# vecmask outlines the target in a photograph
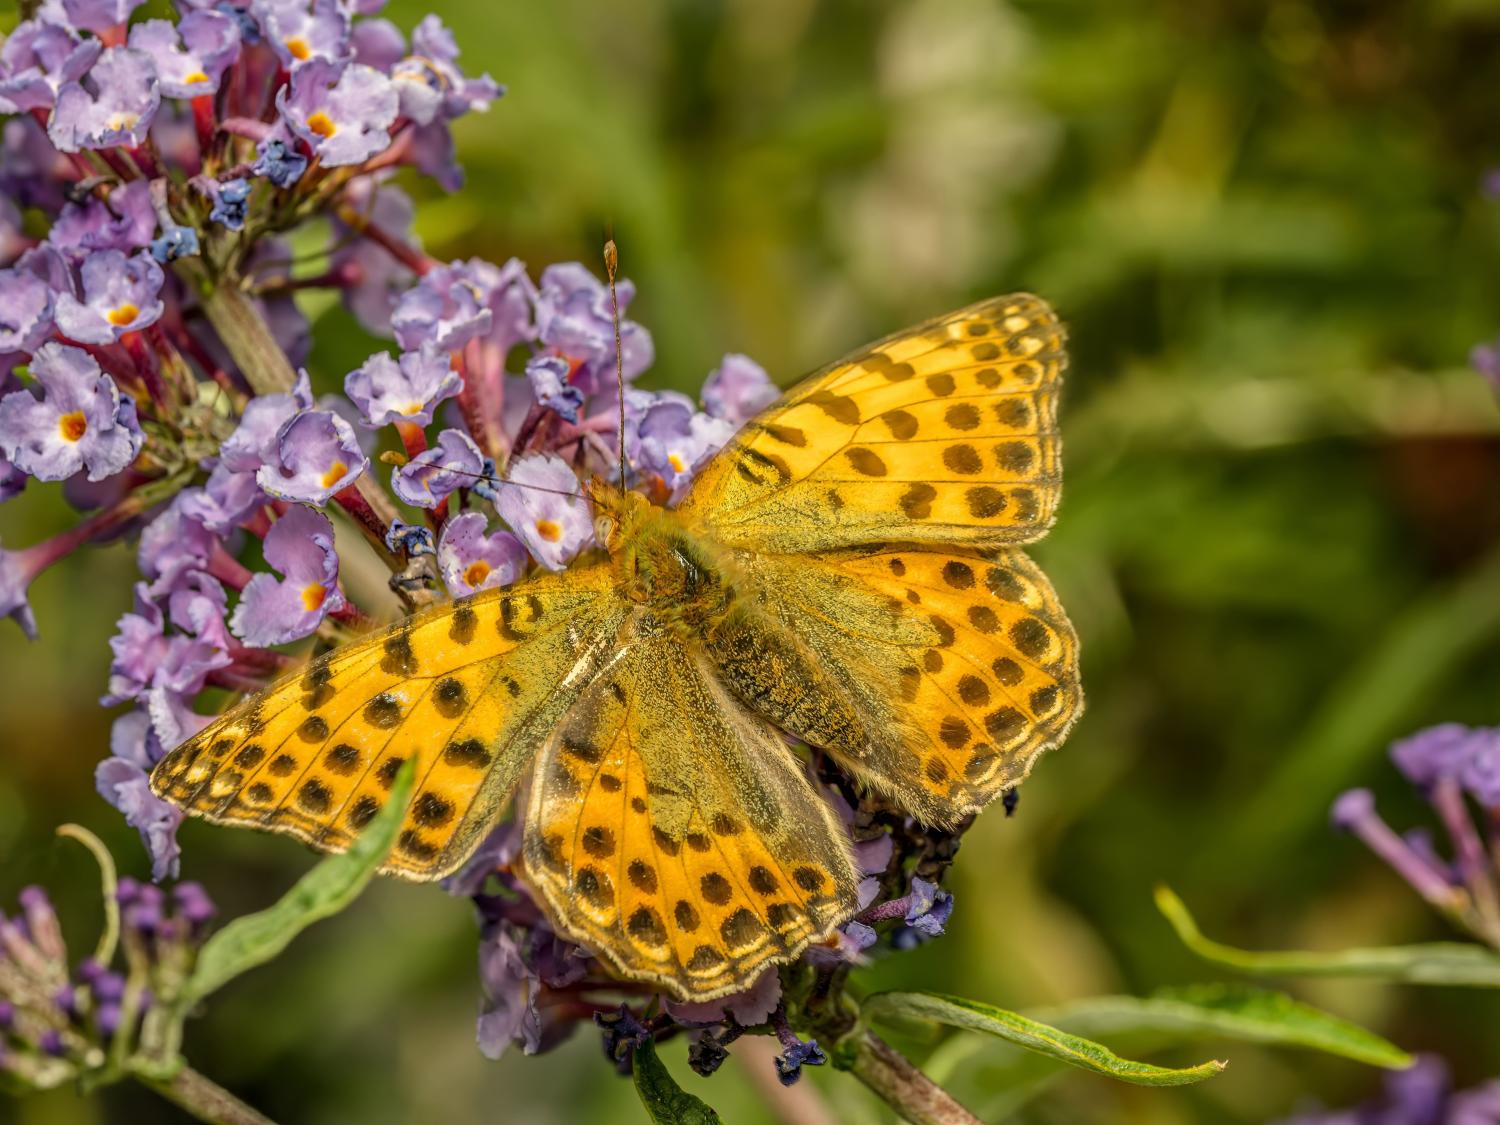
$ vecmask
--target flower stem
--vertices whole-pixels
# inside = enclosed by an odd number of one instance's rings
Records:
[[[199,1120],[214,1125],[275,1125],[270,1119],[190,1067],[184,1067],[170,1078],[159,1078],[138,1072],[133,1073],[136,1079]]]
[[[248,383],[258,395],[289,392],[296,381],[296,375],[269,327],[249,296],[231,277],[217,283],[208,283],[199,287],[205,314]]]
[[[866,1032],[857,1045],[857,1052],[851,1072],[889,1105],[905,1120],[913,1125],[980,1125],[979,1120],[896,1050],[872,1033]]]

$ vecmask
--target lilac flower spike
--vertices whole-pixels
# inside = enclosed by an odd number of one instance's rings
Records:
[[[1335,801],[1331,811],[1331,821],[1334,826],[1354,834],[1388,864],[1428,902],[1442,910],[1456,909],[1462,893],[1450,883],[1445,873],[1434,868],[1387,825],[1376,810],[1373,794],[1367,789],[1354,789],[1344,793]]]
[[[151,859],[153,880],[175,877],[179,869],[180,849],[175,835],[185,815],[180,809],[156,796],[150,789],[148,768],[120,757],[112,756],[100,762],[95,771],[95,786],[100,795],[124,814],[127,824],[137,829]]]
[[[103,45],[96,39],[81,39],[66,28],[36,20],[30,20],[20,23],[0,47],[0,106],[8,106],[7,113],[52,108],[61,86],[77,82],[89,69],[100,54]]]
[[[101,53],[83,82],[73,81],[60,88],[48,126],[48,135],[61,152],[76,152],[86,148],[106,148],[126,144],[137,147],[143,143],[160,104],[161,92],[154,63],[147,53],[129,48],[110,48]]]
[[[126,334],[147,327],[159,318],[164,308],[161,293],[164,277],[161,267],[147,252],[128,257],[117,249],[92,253],[81,266],[82,300],[65,291],[58,296],[55,315],[58,328],[68,338],[84,343],[110,345]]]
[[[407,422],[422,426],[432,423],[435,406],[457,395],[462,388],[462,378],[453,368],[449,354],[425,344],[419,351],[405,352],[397,361],[385,352],[376,353],[345,379],[345,392],[358,408],[366,425],[376,428],[395,422]]]
[[[480,513],[471,511],[459,514],[445,522],[437,548],[438,565],[446,586],[453,597],[461,597],[486,589],[506,586],[515,581],[524,570],[528,560],[525,548],[515,536],[505,530],[487,534],[486,518]]]
[[[1424,789],[1429,789],[1443,777],[1457,777],[1467,764],[1475,743],[1473,731],[1459,723],[1444,723],[1425,729],[1391,744],[1390,755],[1395,765],[1410,782]]]
[[[256,574],[245,588],[231,618],[229,627],[249,645],[262,646],[286,643],[310,635],[329,612],[342,609],[345,603],[337,585],[339,561],[335,551],[332,525],[327,516],[308,508],[294,505],[271,529],[264,542],[264,555],[268,564],[284,577],[280,580],[266,573]]]
[[[280,499],[322,505],[343,489],[354,483],[369,465],[349,422],[330,411],[306,411],[296,415],[283,424],[277,434],[274,459],[257,470],[256,481],[264,491]]]
[[[471,487],[483,474],[485,458],[473,440],[461,429],[445,429],[440,434],[436,445],[419,454],[392,474],[392,485],[397,497],[407,504],[429,509],[438,508],[452,492],[460,488]]]
[[[609,288],[584,266],[577,262],[552,265],[543,271],[535,308],[539,340],[558,354],[565,355],[581,364],[571,379],[589,395],[614,387],[616,358],[613,316]],[[649,333],[639,324],[621,319],[621,346],[623,374],[628,383],[648,368],[654,358],[654,346]],[[621,279],[615,286],[621,317],[634,295],[634,285]]]
[[[485,304],[486,292],[473,268],[480,260],[476,259],[469,263],[457,262],[434,268],[400,298],[392,314],[391,323],[397,340],[403,348],[414,350],[426,343],[446,351],[457,351],[471,340],[490,334],[495,322],[494,311]]]
[[[23,472],[42,480],[62,480],[86,469],[89,480],[97,481],[116,474],[133,462],[140,450],[144,438],[137,422],[133,400],[121,394],[114,382],[86,352],[49,341],[38,350],[30,367],[43,393],[40,400],[24,389],[0,398],[0,451]]]
[[[594,538],[589,503],[580,493],[580,484],[572,468],[560,457],[549,453],[521,458],[510,468],[506,483],[499,488],[498,511],[539,565],[560,572]]]
[[[150,56],[155,65],[163,96],[192,99],[217,92],[223,72],[237,58],[240,48],[240,36],[237,22],[217,11],[189,11],[176,26],[165,20],[148,20],[133,26],[129,34],[129,46]]]
[[[307,143],[324,166],[334,167],[358,164],[386,148],[390,142],[388,130],[398,115],[399,99],[391,80],[373,68],[359,63],[342,64],[315,57],[294,69],[290,84],[277,93],[277,104],[284,120],[297,136]]]

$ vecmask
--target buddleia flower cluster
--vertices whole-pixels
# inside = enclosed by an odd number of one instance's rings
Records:
[[[414,205],[394,177],[416,174],[454,191],[463,183],[450,130],[456,118],[488,110],[503,90],[487,76],[465,73],[453,35],[431,14],[408,33],[380,15],[382,0],[180,0],[177,19],[135,18],[138,0],[46,0],[0,45],[0,501],[41,483],[58,483],[80,520],[53,539],[0,549],[0,613],[37,636],[28,590],[36,577],[82,546],[131,537],[140,567],[131,610],[118,621],[103,705],[120,708],[96,787],[141,834],[157,881],[178,873],[180,811],[152,794],[147,776],[168,750],[203,728],[226,699],[258,690],[309,654],[355,637],[386,612],[360,600],[343,580],[350,550],[377,556],[406,608],[508,585],[535,568],[558,571],[596,544],[584,482],[594,475],[619,482],[623,410],[625,484],[672,505],[711,456],[779,392],[749,357],[727,354],[693,397],[635,386],[655,358],[650,331],[630,318],[632,283],[609,285],[585,265],[432,259],[413,235]],[[830,799],[843,811],[863,875],[859,915],[779,977],[771,972],[746,995],[707,1005],[656,1004],[646,989],[610,979],[599,962],[555,933],[512,869],[517,833],[504,825],[449,888],[475,897],[482,925],[480,1046],[494,1056],[514,1042],[538,1051],[597,1015],[611,1059],[624,1060],[634,1039],[691,1030],[693,1065],[709,1074],[748,1027],[778,1034],[784,1082],[826,1055],[790,1025],[848,1021],[837,1000],[848,968],[883,949],[908,947],[942,933],[953,900],[938,884],[958,842],[857,794],[828,763],[812,758]],[[370,358],[349,372],[309,372],[310,329],[295,297],[314,289],[333,290],[372,338]]]

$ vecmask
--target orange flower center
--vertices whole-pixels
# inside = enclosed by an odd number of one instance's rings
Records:
[[[483,559],[472,562],[463,573],[465,583],[472,588],[478,588],[484,583],[492,571],[491,566]]]
[[[317,611],[325,601],[328,591],[322,585],[314,583],[305,586],[301,592],[301,599],[305,610],[309,612]]]
[[[307,128],[320,137],[327,138],[333,136],[337,131],[337,125],[321,110],[310,115],[307,119]]]
[[[107,122],[108,128],[113,131],[127,131],[133,129],[139,120],[138,115],[122,112],[111,115]]]
[[[75,411],[61,416],[58,423],[60,434],[65,441],[74,442],[80,441],[87,431],[87,421],[82,411]]]
[[[106,315],[107,320],[114,326],[122,327],[132,323],[139,317],[139,310],[136,305],[126,302],[109,311]]]
[[[341,461],[336,460],[323,475],[320,482],[324,488],[332,488],[341,480],[348,470],[348,466]]]
[[[184,84],[203,84],[209,81],[207,74],[201,71],[196,71],[184,76],[182,80]]]
[[[675,472],[680,473],[686,471],[686,465],[680,456],[674,452],[668,455],[668,461]]]
[[[411,402],[401,409],[403,414],[409,416],[418,414],[422,409],[422,404],[419,402]]]
[[[299,61],[306,60],[310,54],[310,48],[307,42],[298,36],[285,40],[285,46],[290,54]]]
[[[536,522],[536,530],[540,537],[548,542],[556,542],[560,539],[562,530],[560,525],[555,521],[543,519]]]

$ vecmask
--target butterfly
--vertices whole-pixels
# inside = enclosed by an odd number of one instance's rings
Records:
[[[858,782],[925,824],[951,827],[1024,778],[1038,755],[1061,741],[1082,708],[1076,636],[1046,577],[1020,549],[1049,529],[1061,490],[1057,400],[1065,359],[1061,324],[1041,299],[1016,294],[986,301],[889,337],[813,374],[748,423],[706,466],[675,510],[594,481],[599,549],[567,568],[440,605],[325,655],[225,713],[158,763],[150,781],[157,794],[208,820],[288,833],[323,851],[344,850],[379,810],[403,762],[418,759],[416,791],[384,871],[415,880],[436,880],[460,867],[513,803],[524,826],[519,869],[561,933],[596,952],[618,976],[653,983],[680,999],[704,1000],[746,989],[768,966],[791,960],[855,913],[857,877],[846,829],[811,781],[790,740],[820,749]]]

